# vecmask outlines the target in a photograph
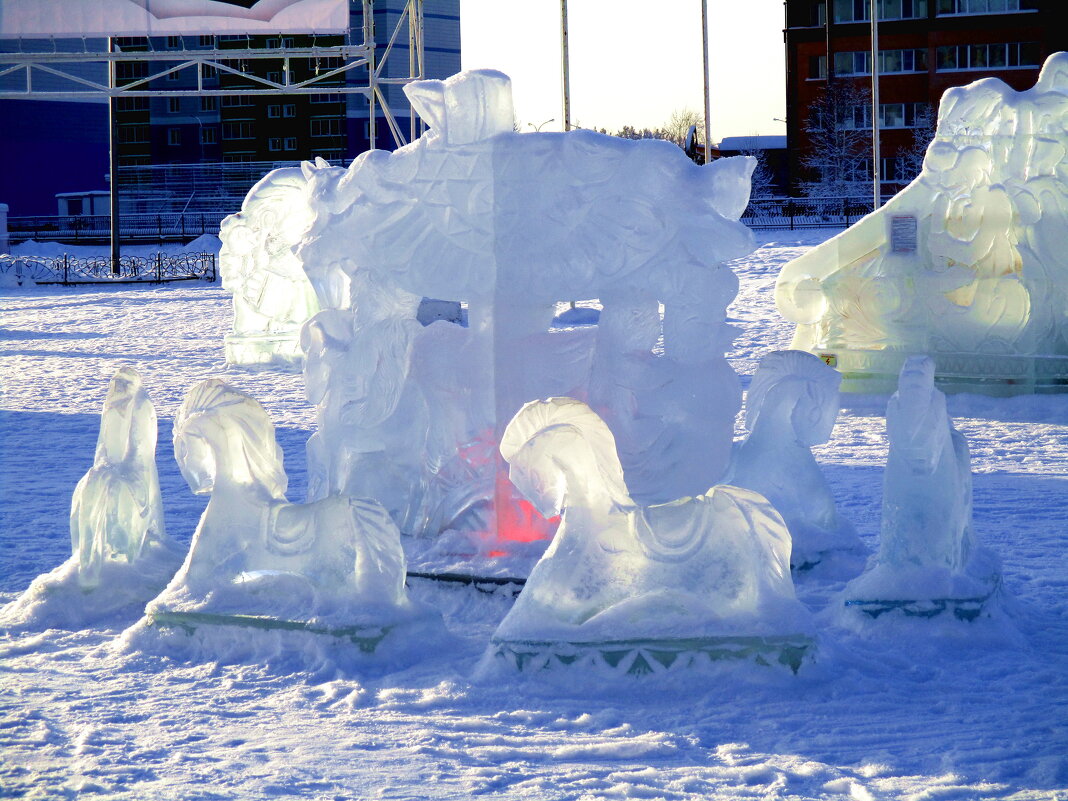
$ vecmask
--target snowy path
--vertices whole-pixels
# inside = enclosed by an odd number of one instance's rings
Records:
[[[407,669],[371,675],[244,665],[178,664],[154,657],[117,655],[111,645],[128,620],[106,630],[0,636],[0,797],[78,798],[374,798],[963,799],[1068,799],[1068,396],[996,400],[958,395],[949,407],[973,451],[976,531],[1003,559],[1006,587],[1015,600],[1009,626],[899,631],[865,638],[824,625],[818,661],[796,677],[752,669],[609,685],[590,676],[499,681],[472,678],[489,635],[509,600],[413,580],[413,592],[443,610],[455,644]],[[299,376],[228,371],[222,363],[221,337],[230,322],[226,295],[217,287],[188,285],[142,290],[58,289],[0,292],[0,600],[9,600],[69,554],[67,517],[72,486],[90,465],[106,382],[119,364],[136,365],[160,413],[160,480],[170,533],[187,542],[203,505],[182,482],[170,453],[170,422],[185,389],[204,377],[222,375],[263,402],[279,427],[294,499],[304,495],[303,443],[313,423]],[[848,397],[833,440],[818,453],[844,510],[870,545],[877,536],[884,446],[883,398]],[[751,373],[759,354],[788,345],[792,329],[775,312],[771,293],[779,266],[828,233],[763,233],[764,247],[736,265],[742,289],[728,312],[740,330],[732,360],[740,373]],[[807,576],[798,586],[802,599],[818,612],[840,583]]]

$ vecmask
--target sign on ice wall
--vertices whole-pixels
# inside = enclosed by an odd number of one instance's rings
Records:
[[[153,35],[272,33],[316,33],[345,32],[349,26],[348,0],[93,0],[0,0],[0,37],[95,36],[146,36]]]

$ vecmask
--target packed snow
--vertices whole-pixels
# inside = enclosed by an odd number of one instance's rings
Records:
[[[873,621],[857,630],[841,628],[829,606],[851,576],[815,568],[795,577],[797,598],[815,616],[816,654],[798,673],[740,663],[709,673],[608,677],[595,671],[504,675],[479,671],[492,635],[513,604],[512,591],[408,579],[409,595],[442,614],[448,638],[429,640],[414,662],[367,664],[333,653],[291,650],[213,661],[210,649],[178,658],[123,647],[122,634],[142,613],[129,609],[87,629],[8,630],[0,640],[0,786],[4,795],[50,798],[438,798],[899,799],[1054,799],[1068,794],[1068,396],[999,398],[949,395],[946,409],[971,450],[974,532],[1002,561],[1004,611],[969,623],[951,619]],[[262,404],[275,426],[292,497],[303,497],[308,484],[304,446],[316,423],[300,375],[226,367],[222,341],[231,324],[230,296],[217,285],[187,283],[161,287],[48,287],[0,290],[3,396],[0,406],[0,601],[13,601],[38,577],[69,559],[71,493],[92,464],[107,384],[120,366],[136,368],[159,416],[158,470],[167,533],[187,548],[206,500],[191,492],[165,444],[184,395],[200,381],[219,377]],[[813,449],[843,517],[851,521],[868,550],[877,550],[886,448],[886,396],[847,395],[830,441]],[[746,385],[763,355],[789,346],[793,325],[776,315],[773,295],[779,268],[835,232],[758,234],[759,250],[732,264],[741,288],[727,315],[738,334],[728,358]]]

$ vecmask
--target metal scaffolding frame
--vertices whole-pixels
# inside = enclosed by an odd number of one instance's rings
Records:
[[[118,98],[147,98],[249,95],[262,96],[329,94],[366,96],[368,107],[368,135],[372,148],[377,144],[376,117],[379,103],[394,143],[401,147],[418,136],[415,110],[411,107],[408,137],[404,135],[383,92],[383,87],[406,84],[425,77],[423,0],[407,0],[379,58],[376,52],[375,0],[362,0],[362,42],[322,46],[314,44],[318,35],[312,34],[312,47],[232,48],[184,49],[184,42],[197,34],[182,35],[183,50],[115,49],[115,40],[107,38],[107,50],[90,50],[84,38],[81,51],[61,52],[53,38],[51,51],[24,50],[20,39],[18,51],[0,53],[0,82],[23,78],[20,89],[0,87],[0,99],[83,100],[89,97],[109,98],[109,145],[112,181],[112,255],[118,263],[118,229],[115,104]],[[408,76],[390,78],[381,74],[402,31],[408,30]],[[291,61],[295,59],[310,60],[340,59],[341,63],[302,80],[292,81]],[[116,79],[118,62],[155,62],[161,65],[150,73],[121,84]],[[259,60],[282,61],[282,73],[279,81],[244,71],[247,62]],[[169,75],[194,68],[197,82],[191,87],[156,88],[150,84]],[[216,88],[204,86],[210,74],[230,74],[241,78],[246,85]],[[93,64],[103,65],[106,78],[99,80],[62,70],[63,65],[83,68]],[[366,81],[339,84],[334,81],[366,67]],[[48,76],[44,83],[69,82],[80,88],[56,88],[33,83],[35,75]],[[138,37],[151,49],[151,37]],[[351,31],[343,34],[346,40],[351,39]],[[274,35],[257,33],[257,37]],[[278,33],[281,42],[285,32]]]

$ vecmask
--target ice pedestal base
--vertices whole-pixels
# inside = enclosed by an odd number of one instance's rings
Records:
[[[244,366],[259,366],[286,369],[296,372],[302,369],[304,358],[299,339],[299,332],[284,334],[242,335],[229,334],[224,339],[224,348],[225,358],[228,364]]]
[[[815,649],[815,640],[805,635],[779,636],[720,636],[670,639],[634,639],[592,642],[492,640],[490,652],[496,662],[521,672],[574,669],[607,671],[614,674],[635,676],[672,671],[707,668],[718,662],[747,661],[757,665],[769,667],[775,665],[787,667],[795,674]]]
[[[191,636],[199,629],[207,626],[216,627],[232,627],[265,631],[298,631],[332,638],[342,641],[347,641],[365,653],[373,653],[382,642],[397,626],[393,625],[360,625],[342,626],[319,624],[309,621],[290,620],[250,615],[231,615],[195,612],[173,612],[160,611],[147,614],[149,624],[161,629],[172,629]]]
[[[936,368],[936,379],[939,389],[948,393],[966,392],[997,397],[1006,397],[1024,394],[1068,393],[1068,356],[949,353],[932,353]],[[889,394],[896,390],[899,373],[906,359],[912,354],[902,351],[869,351],[830,348],[817,350],[816,355],[838,370],[843,376],[841,391],[854,393]]]
[[[987,595],[967,598],[945,598],[922,600],[846,600],[845,606],[856,610],[874,619],[886,613],[896,612],[906,617],[931,618],[944,614],[950,614],[958,620],[969,622],[978,618],[994,594],[993,591]]]

